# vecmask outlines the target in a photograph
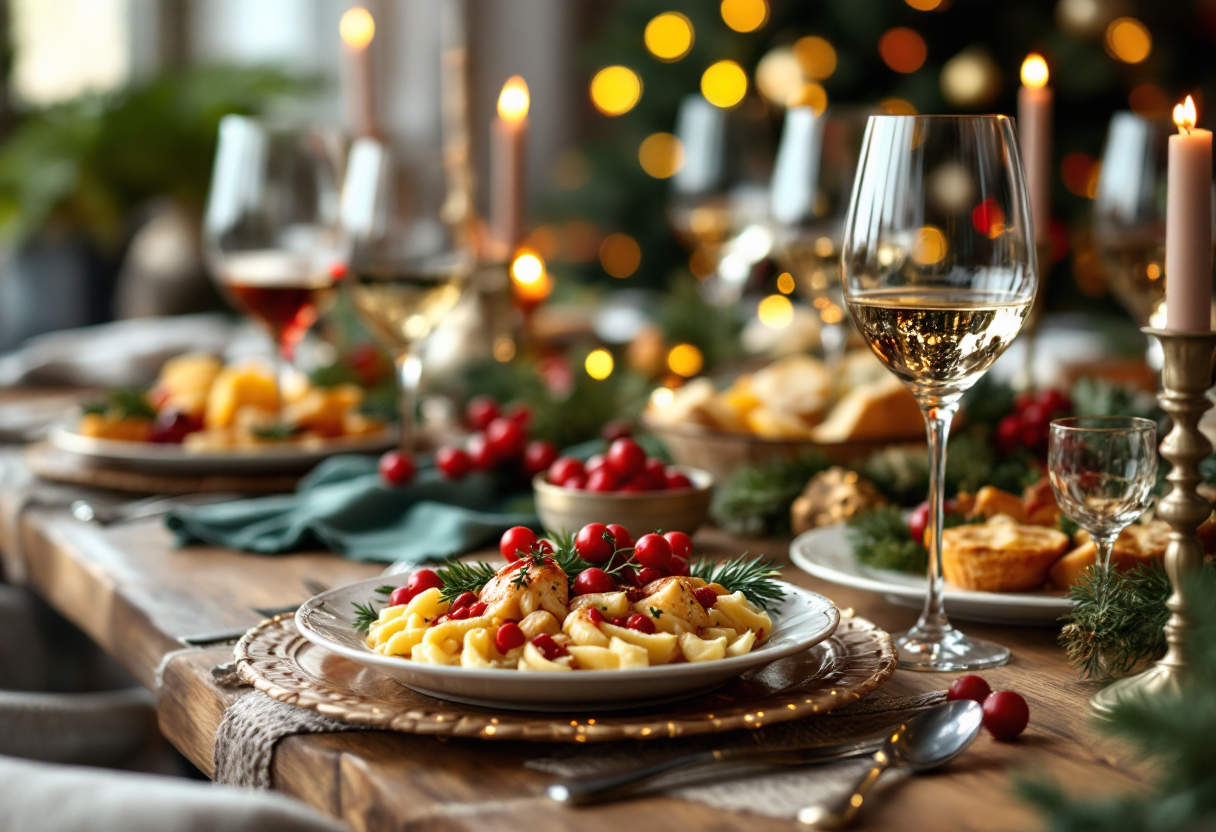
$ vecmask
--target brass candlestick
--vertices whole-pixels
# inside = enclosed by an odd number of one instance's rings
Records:
[[[1172,417],[1173,427],[1161,443],[1161,454],[1172,466],[1167,478],[1171,486],[1169,493],[1161,502],[1156,513],[1172,527],[1164,561],[1174,591],[1167,602],[1171,615],[1165,626],[1167,653],[1148,671],[1112,684],[1095,695],[1090,702],[1091,708],[1098,716],[1108,717],[1118,701],[1134,696],[1177,693],[1189,671],[1190,663],[1187,645],[1191,624],[1187,612],[1188,600],[1182,590],[1183,578],[1201,568],[1204,552],[1195,530],[1211,515],[1212,507],[1196,490],[1202,478],[1198,470],[1198,463],[1211,453],[1212,445],[1197,427],[1201,417],[1212,405],[1205,394],[1213,382],[1213,361],[1216,354],[1216,332],[1177,332],[1146,327],[1141,331],[1158,340],[1164,352],[1160,401],[1162,408]]]

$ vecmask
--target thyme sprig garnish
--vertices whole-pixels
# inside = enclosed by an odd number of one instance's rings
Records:
[[[772,559],[751,558],[745,553],[734,559],[719,564],[703,558],[689,568],[689,576],[700,578],[710,584],[717,583],[730,592],[742,592],[749,601],[766,611],[777,608],[785,596],[785,592],[776,581],[780,574]]]
[[[496,574],[497,570],[492,566],[483,562],[466,563],[450,556],[436,571],[438,576],[442,581],[441,597],[446,602],[450,602],[463,593],[470,592],[477,594]]]

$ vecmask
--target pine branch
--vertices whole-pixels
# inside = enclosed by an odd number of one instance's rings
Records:
[[[356,611],[356,615],[353,625],[358,632],[367,633],[370,628],[379,618],[379,614],[370,601],[368,604],[361,604],[357,602],[352,602]]]
[[[820,453],[812,451],[793,459],[778,459],[762,465],[741,468],[723,485],[715,496],[711,512],[716,522],[728,531],[745,535],[783,535],[790,531],[790,507],[811,478],[828,467],[829,463]]]
[[[765,610],[777,608],[786,593],[774,580],[780,577],[780,571],[773,567],[773,559],[750,558],[745,554],[724,563],[717,563],[703,558],[689,568],[689,576],[700,578],[708,583],[718,583],[730,592],[742,592],[749,601]]]
[[[120,419],[137,418],[155,420],[158,414],[147,397],[146,391],[138,388],[116,388],[108,391],[104,399],[83,405],[81,410],[87,414],[113,414]]]
[[[923,574],[928,568],[928,552],[922,544],[912,538],[908,526],[899,508],[887,506],[878,508],[854,517],[849,521],[847,534],[855,556],[859,562],[869,567]]]
[[[496,570],[491,566],[483,562],[467,563],[460,561],[453,557],[445,561],[436,571],[443,584],[441,591],[441,599],[449,603],[463,593],[468,592],[478,593],[496,574]]]

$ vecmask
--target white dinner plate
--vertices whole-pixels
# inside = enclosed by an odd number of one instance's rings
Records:
[[[638,707],[683,699],[710,691],[734,677],[815,646],[835,633],[840,616],[832,602],[821,595],[781,582],[786,594],[778,612],[770,612],[775,628],[766,642],[746,655],[714,661],[666,665],[626,671],[577,670],[569,673],[541,673],[431,665],[401,658],[381,656],[365,644],[364,634],[354,629],[354,602],[380,601],[374,589],[385,584],[403,585],[409,576],[402,574],[373,578],[330,590],[305,602],[296,613],[296,625],[307,640],[363,666],[382,672],[413,690],[433,697],[468,704],[512,710],[565,711],[612,710]]]
[[[908,573],[867,567],[856,560],[844,525],[834,525],[809,531],[795,538],[791,545],[791,558],[798,567],[814,576],[832,583],[882,594],[895,604],[918,608],[923,605],[926,593],[926,578]],[[952,618],[990,623],[1038,626],[1057,625],[1058,619],[1072,609],[1072,603],[1067,597],[1047,592],[1000,593],[965,590],[946,584],[945,603],[947,614]]]
[[[74,431],[67,422],[52,426],[47,438],[49,443],[56,448],[122,468],[149,473],[183,475],[292,473],[305,471],[331,456],[344,453],[368,453],[386,450],[396,443],[395,433],[390,430],[371,436],[334,439],[314,442],[284,442],[244,449],[210,450],[191,450],[183,445],[101,439],[82,435]]]

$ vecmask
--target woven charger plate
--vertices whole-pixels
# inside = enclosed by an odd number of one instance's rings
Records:
[[[890,679],[897,666],[896,652],[889,634],[865,619],[844,615],[833,637],[805,653],[786,658],[732,680],[713,693],[671,704],[630,711],[554,717],[461,705],[421,695],[382,675],[315,646],[297,633],[292,616],[279,616],[251,629],[236,646],[235,659],[240,678],[275,699],[352,723],[408,733],[507,740],[581,742],[685,736],[749,728],[821,714],[858,701]]]

